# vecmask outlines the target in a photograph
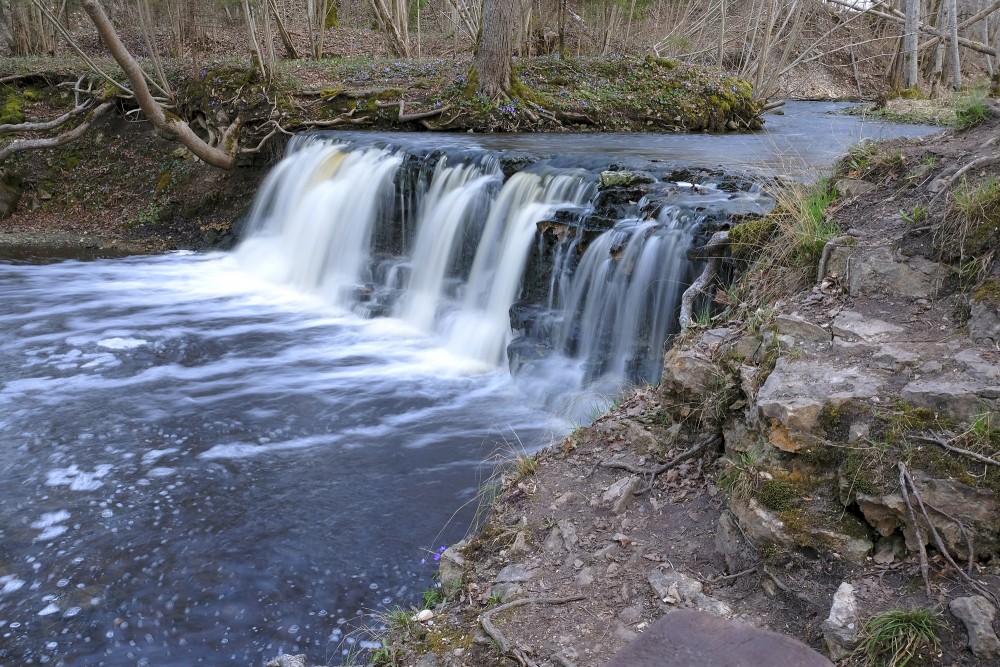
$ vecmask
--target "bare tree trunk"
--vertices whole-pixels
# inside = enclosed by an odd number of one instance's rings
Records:
[[[948,17],[948,28],[950,52],[952,83],[952,88],[956,91],[960,90],[962,80],[960,59],[958,29],[958,17],[957,0],[945,0],[947,5]]]
[[[377,19],[386,35],[390,49],[395,56],[403,58],[410,57],[408,26],[409,11],[408,0],[370,0]]]
[[[283,18],[277,7],[275,0],[267,0],[271,12],[276,24],[279,35],[286,52],[286,57],[293,60],[299,57],[285,25]]]
[[[904,87],[909,89],[918,87],[918,48],[919,10],[920,0],[905,0],[905,19],[903,41],[903,63]]]
[[[137,103],[153,125],[162,130],[174,134],[191,152],[209,165],[228,170],[234,168],[237,149],[237,137],[241,123],[238,116],[223,133],[220,146],[209,145],[196,134],[189,125],[173,114],[167,115],[159,103],[153,98],[147,85],[142,69],[124,45],[100,3],[96,0],[83,0],[84,9],[95,25],[104,43],[129,80]]]
[[[473,69],[478,77],[478,92],[493,100],[509,97],[512,82],[512,43],[515,24],[515,4],[509,0],[483,0],[482,21],[473,61]]]

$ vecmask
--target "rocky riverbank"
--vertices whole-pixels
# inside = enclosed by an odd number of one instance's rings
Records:
[[[879,628],[888,619],[918,664],[993,665],[1000,649],[992,622],[1000,590],[997,495],[1000,478],[1000,306],[996,249],[1000,243],[995,142],[1000,123],[993,119],[971,130],[930,139],[858,147],[838,167],[823,220],[837,225],[819,244],[788,236],[796,203],[785,200],[783,210],[730,232],[731,259],[740,279],[714,294],[715,314],[690,327],[667,355],[661,385],[637,390],[608,414],[534,457],[517,459],[484,493],[485,522],[476,534],[444,552],[440,576],[447,601],[416,616],[393,614],[377,662],[388,665],[601,665],[660,616],[679,608],[693,608],[792,635],[844,664],[896,664]]]

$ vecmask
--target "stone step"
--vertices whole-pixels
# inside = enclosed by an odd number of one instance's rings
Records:
[[[706,613],[683,609],[671,612],[662,617],[607,662],[603,667],[761,667],[767,665],[779,665],[783,667],[834,667],[832,662],[803,643],[791,637],[735,621],[723,619]]]

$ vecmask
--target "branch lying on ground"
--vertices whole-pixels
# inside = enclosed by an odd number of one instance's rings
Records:
[[[62,125],[69,120],[91,109],[93,105],[85,103],[52,120],[43,122],[27,122],[15,124],[6,124],[0,125],[0,136],[8,134],[23,134],[33,132],[42,132],[52,130]]]
[[[696,456],[710,447],[719,443],[722,437],[718,434],[712,434],[661,465],[650,468],[643,468],[623,462],[613,461],[603,461],[598,465],[601,467],[625,470],[644,477],[648,477],[648,483],[644,488],[634,492],[635,495],[641,495],[651,490],[657,476],[679,464]]]
[[[955,562],[947,548],[939,532],[931,521],[919,491],[908,471],[905,463],[900,461],[897,465],[899,472],[900,490],[914,526],[915,536],[918,542],[921,559],[920,563],[922,576],[924,577],[927,594],[931,594],[928,572],[926,551],[916,519],[915,512],[909,498],[909,492],[911,492],[919,507],[928,531],[943,558],[957,573],[962,581],[981,595],[991,600],[995,604],[1000,603],[997,597],[992,591],[976,580]],[[960,525],[961,532],[965,533],[964,525],[952,517],[946,517]],[[970,553],[970,563],[972,559],[972,549],[971,540],[967,540]]]
[[[915,439],[936,444],[947,450],[960,455],[969,457],[979,462],[1000,467],[1000,461],[991,458],[966,449],[960,448],[950,444],[943,439],[933,435],[919,435],[911,436]]]
[[[703,254],[711,252],[708,263],[702,273],[682,295],[679,321],[682,331],[691,325],[694,299],[700,294],[704,293],[717,275],[724,255],[716,251],[728,245],[728,230],[715,233],[704,247],[698,251]]]
[[[20,151],[37,149],[58,147],[76,140],[83,136],[97,119],[113,107],[115,103],[112,100],[101,104],[90,112],[86,120],[71,130],[55,137],[40,139],[33,139],[15,140],[0,150],[0,163],[11,155]]]
[[[579,595],[570,597],[556,598],[524,598],[500,605],[483,613],[480,618],[480,623],[483,629],[497,644],[502,654],[513,656],[522,667],[537,667],[536,663],[529,658],[520,648],[513,646],[509,639],[492,623],[492,617],[496,614],[514,608],[531,604],[561,605],[586,599],[584,595]]]

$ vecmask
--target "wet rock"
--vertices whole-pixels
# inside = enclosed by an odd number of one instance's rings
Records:
[[[528,570],[524,564],[512,564],[503,568],[497,575],[495,581],[498,583],[522,583],[533,579],[534,573]]]
[[[891,250],[885,247],[867,249],[856,249],[849,261],[849,291],[853,297],[861,293],[886,294],[919,298],[936,297],[950,289],[953,281],[953,271],[949,266],[933,262],[922,257],[908,258],[904,261],[898,261]]]
[[[265,663],[265,667],[310,667],[307,661],[307,657],[305,654],[295,655],[284,654]]]
[[[705,667],[757,665],[780,665],[784,667],[833,667],[833,663],[798,640],[767,630],[691,610],[681,609],[667,614],[658,620],[607,662],[603,667]]]
[[[978,596],[963,597],[952,600],[949,606],[950,611],[965,624],[969,639],[968,644],[973,654],[980,658],[988,658],[1000,656],[1000,641],[993,629],[993,621],[996,611],[995,607],[984,597]]]
[[[885,378],[878,372],[854,366],[846,367],[814,359],[793,361],[781,358],[758,393],[757,402],[762,416],[775,420],[790,430],[808,433],[817,429],[821,412],[827,405],[838,406],[851,401],[867,401],[880,394]]]
[[[846,658],[857,646],[859,642],[859,630],[858,608],[852,585],[844,581],[835,593],[829,614],[822,626],[823,635],[831,658],[836,661]]]
[[[829,343],[832,339],[832,333],[820,326],[794,315],[779,315],[775,320],[779,336],[786,336],[797,342],[814,343]]]
[[[834,319],[831,327],[833,335],[848,341],[881,342],[902,331],[901,327],[884,321],[868,317],[852,311],[843,311]]]
[[[732,615],[732,609],[725,603],[702,593],[703,586],[700,582],[677,571],[657,568],[650,573],[648,580],[657,597],[666,604],[675,605],[684,603],[689,604],[702,611],[718,616],[728,617]]]
[[[446,595],[451,595],[460,589],[467,564],[460,552],[469,544],[463,540],[445,550],[441,555],[439,563],[439,578],[442,588]]]

